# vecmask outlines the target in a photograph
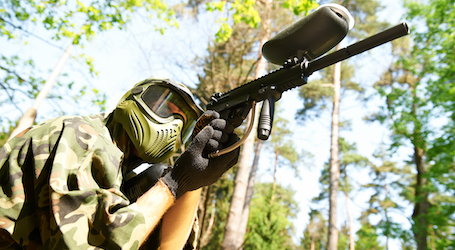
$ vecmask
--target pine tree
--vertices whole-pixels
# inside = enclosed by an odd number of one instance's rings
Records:
[[[339,138],[340,108],[342,88],[360,91],[363,89],[358,85],[348,81],[350,78],[342,70],[344,63],[339,62],[332,67],[324,70],[322,81],[324,83],[316,87],[317,83],[313,84],[311,82],[300,90],[300,95],[304,101],[304,108],[298,113],[302,119],[310,109],[323,108],[330,102],[332,107],[331,124],[331,137],[329,175],[330,180],[329,193],[329,211],[328,250],[336,250],[338,243],[338,231],[336,227],[337,219],[337,197],[339,186],[340,169],[339,154],[339,148],[338,144]],[[348,37],[355,38],[361,38],[374,33],[383,28],[385,23],[378,21],[376,14],[381,8],[377,1],[370,1],[358,0],[356,1],[339,1],[338,3],[346,7],[354,17],[356,24],[354,29],[348,33]],[[335,49],[340,49],[339,44]],[[329,69],[332,72],[328,73]],[[331,98],[331,101],[326,100]]]

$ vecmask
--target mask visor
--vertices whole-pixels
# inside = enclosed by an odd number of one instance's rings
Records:
[[[145,90],[141,96],[142,100],[152,112],[162,118],[176,117],[181,119],[184,123],[182,134],[182,140],[184,144],[189,138],[196,122],[199,116],[197,114],[186,102],[181,95],[176,92],[170,88],[164,86],[156,85],[151,85]]]

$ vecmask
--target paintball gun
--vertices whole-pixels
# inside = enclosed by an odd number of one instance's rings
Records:
[[[409,29],[406,23],[402,23],[328,55],[320,57],[339,43],[353,26],[354,21],[350,13],[343,6],[336,4],[327,4],[321,6],[315,11],[279,33],[263,45],[262,50],[263,55],[269,62],[282,65],[280,69],[224,93],[214,93],[206,106],[207,110],[214,110],[237,127],[243,123],[251,109],[253,114],[257,103],[263,101],[258,124],[258,139],[267,140],[272,128],[275,102],[281,98],[282,93],[290,89],[306,84],[309,76],[314,72],[403,36],[409,34]],[[254,115],[252,115],[243,138],[234,145],[209,155],[213,158],[231,151],[241,145],[251,131],[254,120]],[[200,131],[209,121],[200,118],[192,135]]]

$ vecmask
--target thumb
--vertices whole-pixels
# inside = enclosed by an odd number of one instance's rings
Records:
[[[207,126],[197,134],[194,138],[187,150],[190,151],[195,154],[202,154],[203,151],[205,147],[208,142],[212,137],[213,136],[214,130],[211,126]]]

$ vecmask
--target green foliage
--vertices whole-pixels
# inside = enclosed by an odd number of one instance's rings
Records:
[[[27,21],[36,25],[40,25],[52,33],[52,39],[59,40],[63,38],[71,38],[76,45],[86,40],[90,40],[95,33],[95,30],[102,31],[116,27],[121,29],[126,28],[126,25],[134,15],[134,12],[144,8],[151,15],[152,13],[156,14],[158,18],[170,25],[177,25],[174,15],[174,11],[168,7],[165,3],[159,0],[139,0],[133,1],[129,0],[115,1],[78,1],[71,3],[64,1],[34,1],[26,0],[8,1],[2,0],[0,11],[1,15],[0,28],[6,32],[1,34],[12,38],[17,36],[18,28],[20,31]]]
[[[426,153],[428,149],[429,141],[434,132],[434,128],[430,122],[436,111],[428,100],[429,93],[426,88],[425,71],[425,67],[432,67],[432,62],[426,57],[410,51],[392,66],[380,82],[376,86],[379,90],[380,94],[386,98],[386,106],[384,106],[381,120],[385,122],[393,133],[392,138],[391,150],[395,150],[401,147],[409,147],[413,150],[414,154],[410,157],[413,165],[416,170],[415,183],[411,190],[404,189],[403,192],[414,206],[413,221],[412,229],[419,250],[426,248],[426,241],[428,234],[429,221],[426,215],[428,213],[429,201],[429,188],[426,173],[431,166],[426,159]],[[409,48],[406,43],[394,43],[393,49],[402,46],[399,50],[399,54]]]
[[[230,39],[225,42],[209,44],[208,49],[208,56],[201,58],[196,58],[195,63],[200,66],[203,70],[199,75],[199,83],[195,92],[201,101],[202,105],[205,106],[213,93],[227,91],[247,82],[252,76],[255,59],[251,54],[257,31],[244,24],[239,24],[234,26],[233,35]]]
[[[258,37],[261,31],[260,26],[260,18],[255,14],[264,13],[268,13],[272,22],[272,32],[277,32],[283,29],[296,20],[295,17],[289,13],[289,8],[285,9],[281,8],[281,2],[273,1],[271,9],[264,9],[263,4],[256,4],[252,0],[242,1],[238,0],[232,3],[225,1],[218,1],[205,3],[206,10],[213,12],[228,12],[227,17],[223,16],[217,21],[220,27],[213,43],[209,44],[208,51],[209,55],[203,58],[197,58],[195,63],[204,70],[199,75],[199,83],[195,94],[200,98],[203,105],[207,103],[211,95],[216,92],[223,92],[232,89],[253,79],[255,64],[258,58],[257,48],[255,46],[258,41]],[[306,0],[304,1],[287,1],[288,4],[301,5],[308,3],[311,8],[315,7],[314,2]],[[204,1],[192,3],[196,7]]]
[[[417,23],[425,23],[424,29],[418,29],[413,36],[416,44],[413,50],[420,58],[428,58],[429,66],[425,67],[422,73],[433,76],[428,79],[426,88],[429,94],[429,101],[433,104],[432,108],[439,107],[443,110],[443,116],[447,117],[445,124],[441,127],[441,131],[431,143],[428,150],[428,159],[435,164],[429,169],[428,174],[430,189],[434,191],[434,203],[438,206],[432,206],[429,212],[428,219],[432,225],[430,236],[430,244],[434,245],[439,249],[445,249],[454,248],[455,236],[454,230],[455,226],[455,219],[454,215],[455,203],[452,198],[455,193],[455,173],[453,161],[455,154],[454,146],[455,128],[454,120],[455,116],[455,85],[453,76],[455,72],[455,57],[452,50],[455,45],[455,25],[454,21],[455,15],[455,0],[437,0],[426,3],[407,1],[406,6],[409,10],[407,16]]]
[[[327,222],[326,220],[319,210],[315,210],[311,209],[309,215],[310,219],[308,224],[303,233],[304,236],[301,240],[301,246],[304,250],[313,249],[312,246],[316,249],[324,249],[327,244]]]
[[[230,19],[220,17],[217,23],[220,23],[220,27],[215,36],[216,42],[220,43],[225,42],[232,36],[233,30],[232,26],[237,25],[242,23],[247,25],[252,28],[258,28],[261,23],[260,10],[255,0],[236,0],[232,1],[226,1],[210,2],[206,3],[206,10],[212,12],[216,11],[219,12],[223,12],[227,11],[232,13],[232,22],[230,25]],[[315,8],[319,5],[313,0],[286,0],[281,5],[282,8],[290,10],[296,16],[302,13],[306,13],[310,10]]]
[[[367,165],[369,162],[367,158],[357,153],[357,147],[355,143],[351,143],[347,142],[345,138],[341,137],[340,139],[339,137],[339,148],[342,155],[342,159],[340,160],[341,166],[342,164],[341,169],[345,169],[348,165],[354,165],[359,167],[363,167]]]
[[[282,5],[283,8],[288,9],[291,11],[297,16],[303,13],[306,15],[310,9],[311,10],[314,9],[318,7],[318,3],[317,3],[314,1],[309,1],[291,0],[285,0]]]
[[[232,169],[226,174],[221,177],[214,185],[210,186],[209,193],[209,200],[205,202],[210,205],[206,207],[206,219],[203,225],[199,225],[203,233],[207,233],[207,230],[211,230],[208,232],[210,236],[208,242],[201,242],[198,248],[200,249],[213,250],[219,249],[224,236],[224,230],[228,215],[229,211],[230,201],[232,196],[234,185],[234,178],[235,169]],[[203,218],[200,214],[199,219]],[[202,234],[201,237],[205,237]],[[213,220],[211,223],[212,218],[213,216]]]
[[[339,230],[340,232],[338,236],[338,244],[337,249],[340,250],[348,250],[349,248],[349,228],[347,224],[345,223],[344,223]]]
[[[428,242],[428,247],[421,244],[420,248],[424,247],[440,249],[448,249],[453,248],[454,237],[454,202],[452,198],[455,193],[453,182],[454,173],[453,160],[454,155],[453,150],[454,126],[453,121],[455,96],[453,90],[454,59],[452,51],[455,44],[453,39],[454,21],[454,1],[437,0],[428,2],[406,1],[407,17],[411,23],[412,30],[411,35],[413,39],[412,43],[405,39],[393,43],[393,52],[397,59],[395,65],[386,72],[376,86],[386,101],[384,112],[376,116],[379,120],[388,124],[394,134],[392,148],[405,147],[412,147],[415,152],[411,159],[411,163],[415,165],[417,171],[415,187],[401,187],[402,192],[411,202],[415,203],[413,232],[417,243],[423,242],[424,237]],[[415,160],[421,157],[423,164]]]
[[[354,179],[348,177],[348,167],[362,168],[369,164],[369,160],[364,156],[357,153],[357,148],[355,143],[348,143],[343,137],[339,138],[340,163],[340,172],[344,177],[342,181],[340,181],[340,191],[343,191],[345,193],[349,193],[352,188]]]
[[[342,5],[346,7],[352,15],[355,21],[355,24],[353,29],[348,32],[348,37],[354,39],[362,39],[371,35],[379,32],[384,30],[389,27],[388,23],[384,21],[380,21],[377,14],[381,12],[384,8],[379,1],[353,0],[346,0],[342,2]]]
[[[225,92],[253,79],[255,70],[259,55],[257,46],[258,38],[262,36],[263,29],[258,27],[258,21],[254,14],[257,10],[260,15],[267,15],[272,24],[270,26],[271,32],[276,32],[296,19],[288,10],[279,8],[280,2],[272,1],[273,8],[266,8],[262,2],[246,1],[237,1],[232,3],[214,2],[206,5],[209,11],[226,12],[228,17],[218,22],[226,27],[232,25],[231,29],[225,29],[218,33],[217,39],[209,44],[208,55],[201,58],[197,58],[196,62],[202,70],[198,76],[200,81],[195,92],[200,99],[203,107],[209,101],[210,95],[216,92]],[[287,245],[293,245],[290,236],[282,237],[288,227],[288,222],[281,220],[282,214],[290,207],[279,208],[279,193],[276,193],[277,197],[273,206],[277,214],[261,215],[257,211],[271,211],[270,206],[265,209],[254,209],[254,197],[250,207],[250,215],[255,216],[255,224],[249,224],[254,227],[248,235],[243,248],[256,249],[260,247],[267,249],[276,249],[281,247],[276,243],[283,242],[283,237]],[[207,248],[218,249],[225,231],[219,230],[213,232],[213,236]],[[218,222],[217,227],[224,228],[226,222]],[[267,199],[270,203],[272,195],[270,194]],[[202,3],[194,2],[196,6]],[[242,16],[240,12],[248,14]],[[257,192],[255,197],[261,194]],[[244,4],[241,8],[239,4]],[[280,239],[275,239],[278,235]],[[232,17],[233,13],[237,16]]]
[[[362,212],[360,219],[362,227],[366,226],[365,230],[369,230],[370,226],[374,228],[374,234],[382,235],[387,239],[401,239],[408,242],[414,242],[408,236],[410,232],[404,228],[402,224],[393,219],[392,214],[404,214],[404,204],[408,204],[413,195],[412,190],[407,190],[412,186],[414,181],[410,165],[398,166],[396,162],[391,161],[389,153],[382,148],[374,154],[374,159],[369,162],[370,176],[371,180],[369,183],[362,186],[362,190],[367,190],[373,192],[368,202],[369,206],[366,210]],[[375,220],[380,219],[375,224],[371,224],[370,217],[374,216]],[[375,164],[372,162],[379,162],[379,164]],[[360,241],[360,234],[358,234]]]
[[[9,133],[1,132],[0,133],[0,148],[6,143],[9,137]]]
[[[426,53],[434,56],[434,60],[438,63],[433,72],[438,78],[429,81],[428,88],[432,94],[430,100],[447,112],[448,122],[442,127],[443,135],[437,138],[428,152],[428,157],[435,163],[429,172],[429,177],[433,186],[438,192],[437,199],[440,207],[432,207],[430,210],[431,216],[436,222],[433,227],[432,237],[439,248],[446,246],[454,247],[455,238],[454,233],[454,214],[455,202],[451,199],[455,193],[455,169],[453,161],[455,153],[454,147],[455,127],[454,119],[455,117],[455,85],[453,79],[453,75],[455,72],[455,58],[452,51],[455,45],[454,36],[455,25],[454,20],[455,12],[454,1],[437,1],[432,1],[430,5],[425,5],[409,4],[410,12],[410,17],[416,17],[423,16],[426,22],[428,29],[427,34],[418,34],[426,44],[431,44],[432,53]],[[448,219],[443,221],[440,219],[446,214]]]
[[[196,58],[195,63],[203,70],[198,75],[199,83],[195,93],[200,99],[203,106],[210,100],[211,94],[218,92],[224,92],[246,83],[253,79],[255,66],[258,58],[258,54],[256,46],[258,41],[258,37],[261,31],[259,28],[254,28],[243,22],[238,23],[230,26],[227,18],[222,21],[219,21],[220,25],[224,25],[231,28],[227,31],[231,32],[229,39],[216,39],[208,45],[208,55],[201,58]],[[273,9],[269,10],[273,24],[273,31],[276,32],[294,21],[294,17],[289,15],[288,10],[279,9],[277,3],[274,3]],[[220,11],[226,8],[223,0],[222,2],[212,2],[207,5],[210,10],[215,11]],[[257,4],[256,8],[264,12],[263,6]],[[230,35],[224,32],[226,38]]]
[[[365,223],[360,226],[362,227],[357,231],[357,236],[358,238],[356,242],[356,248],[361,249],[378,250],[382,250],[387,249],[379,243],[377,230],[376,227],[368,223]]]
[[[310,79],[309,83],[299,89],[299,96],[303,102],[303,108],[298,110],[297,117],[302,120],[319,116],[322,112],[320,111],[330,107],[333,95],[333,65],[319,71],[321,75],[320,79]],[[355,22],[354,28],[349,31],[347,35],[347,39],[361,39],[374,34],[385,29],[389,24],[378,20],[377,13],[384,8],[378,1],[360,0],[347,0],[340,3],[347,8],[354,18]],[[341,63],[341,87],[342,91],[349,91],[352,93],[362,94],[364,90],[362,85],[351,80],[354,75],[354,67],[347,63]],[[345,61],[349,62],[350,60]]]
[[[283,249],[280,246],[285,246],[284,249],[290,249],[294,249],[291,237],[293,230],[293,226],[289,219],[295,218],[298,211],[298,206],[292,195],[296,194],[292,189],[279,186],[278,184],[276,191],[276,199],[271,207],[270,202],[272,187],[272,183],[258,183],[255,189],[256,191],[251,202],[251,206],[250,217],[248,223],[248,232],[243,247],[245,249]],[[213,205],[208,206],[208,217],[212,216],[211,213],[214,213],[213,226],[210,233],[209,243],[199,246],[200,249],[218,249],[223,239],[225,225],[229,210],[229,202],[231,198],[233,190],[233,183],[234,172],[231,171],[210,187],[210,199],[208,203]],[[205,224],[200,226],[206,230],[209,223],[207,219]]]
[[[11,126],[15,125],[15,121],[10,119],[6,115],[8,109],[7,106],[12,106],[12,110],[21,111],[20,103],[26,102],[29,98],[31,99],[36,97],[38,93],[38,89],[44,84],[45,80],[42,78],[36,75],[35,63],[30,59],[22,59],[17,56],[13,56],[9,57],[2,55],[0,59],[0,106],[2,107],[3,111],[0,117],[0,131],[7,131]]]
[[[216,11],[223,12],[227,8],[234,13],[232,15],[233,25],[243,23],[247,25],[252,28],[257,28],[259,24],[261,19],[258,11],[255,7],[255,0],[236,0],[230,3],[228,8],[227,6],[227,1],[213,2],[208,2],[206,5],[206,10],[211,12]],[[220,28],[216,34],[215,37],[216,42],[221,43],[226,41],[232,36],[233,28],[228,23],[228,18],[219,18],[218,23],[220,23]]]
[[[248,222],[248,230],[243,247],[245,249],[268,249],[272,250],[277,249],[294,249],[295,247],[292,242],[291,235],[293,231],[293,226],[290,222],[290,218],[295,218],[298,208],[297,202],[293,198],[295,191],[278,185],[275,192],[275,199],[272,205],[270,201],[272,194],[272,183],[255,184],[255,189],[256,191],[251,203],[250,214]]]
[[[355,171],[351,168],[363,168],[370,164],[369,159],[357,153],[357,148],[355,143],[350,143],[341,137],[338,143],[340,151],[340,170],[341,174],[344,178],[340,180],[339,191],[343,192],[347,196],[355,186],[356,182],[353,178],[349,178],[349,171]],[[319,182],[321,186],[321,191],[319,195],[311,200],[313,203],[326,204],[329,197],[328,197],[330,185],[329,165],[327,162],[321,172],[319,179]],[[349,245],[349,231],[348,225],[344,225],[343,231],[341,229],[338,238],[338,249],[348,249]],[[316,212],[312,210],[312,214]],[[307,236],[311,239],[311,235]],[[306,240],[305,244],[309,244]],[[311,220],[309,225],[312,225]],[[310,212],[310,218],[312,216]],[[317,227],[320,227],[319,223]],[[322,220],[322,218],[318,220]]]
[[[62,1],[0,0],[0,39],[11,44],[18,44],[26,47],[30,38],[39,39],[54,47],[51,41],[71,43],[81,48],[97,34],[114,28],[125,29],[132,18],[137,16],[138,12],[145,12],[150,17],[155,17],[160,21],[156,23],[156,30],[162,30],[168,26],[177,26],[175,15],[174,11],[161,0],[154,0],[88,1]],[[15,111],[23,112],[17,103],[29,103],[30,99],[34,99],[44,83],[44,78],[48,77],[45,72],[49,71],[45,65],[38,65],[25,55],[12,55],[8,53],[3,53],[0,59],[0,105],[11,113]],[[85,109],[87,102],[99,106],[99,111],[104,111],[106,95],[98,92],[91,95],[85,95],[87,86],[81,83],[75,85],[73,81],[69,80],[69,76],[60,76],[49,97],[56,111],[60,114],[65,112],[61,109],[62,103],[55,100],[79,100]],[[93,77],[97,75],[95,64],[90,56],[82,53],[72,57],[83,64],[84,69]],[[0,117],[1,130],[5,130],[14,122],[7,115],[4,111]],[[86,99],[78,99],[84,95]]]

